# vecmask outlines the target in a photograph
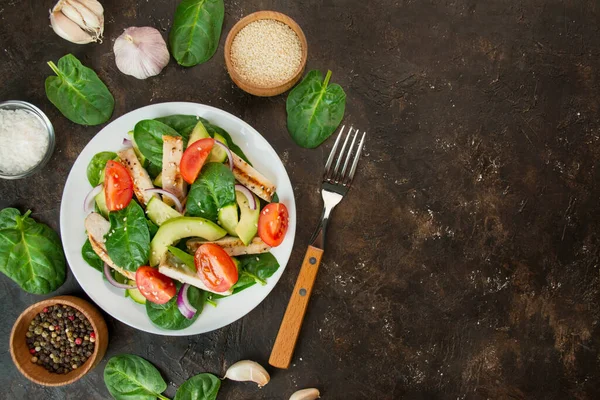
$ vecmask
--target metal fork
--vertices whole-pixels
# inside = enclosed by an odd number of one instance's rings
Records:
[[[306,252],[302,266],[284,316],[270,356],[269,362],[272,366],[285,369],[289,367],[318,270],[324,250],[326,229],[332,210],[341,201],[348,191],[352,183],[367,133],[364,131],[357,147],[356,142],[359,135],[359,130],[350,127],[338,154],[337,149],[343,135],[345,127],[343,125],[326,162],[321,189],[324,207],[320,222],[311,239],[311,243]],[[346,148],[351,137],[350,147]]]

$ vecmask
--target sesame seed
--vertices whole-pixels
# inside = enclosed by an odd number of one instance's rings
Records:
[[[243,79],[260,86],[268,87],[280,84],[292,78],[299,68],[302,60],[302,45],[296,33],[287,24],[271,19],[262,19],[251,23],[240,30],[233,40],[231,48],[231,59],[233,66]]]

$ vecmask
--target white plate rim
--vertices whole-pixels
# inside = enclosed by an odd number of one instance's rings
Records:
[[[167,336],[187,336],[205,333],[222,328],[244,317],[260,304],[269,294],[278,282],[286,267],[292,252],[296,230],[296,208],[292,185],[283,163],[273,148],[263,136],[245,121],[226,111],[204,104],[188,102],[167,102],[153,104],[133,110],[117,118],[103,128],[91,139],[80,153],[73,165],[64,186],[60,210],[60,230],[66,258],[72,273],[86,294],[102,309],[114,318],[136,329],[150,333]],[[81,257],[81,248],[86,238],[83,222],[86,215],[83,210],[83,200],[91,188],[85,174],[89,160],[99,151],[117,150],[122,147],[120,142],[105,145],[102,141],[106,138],[114,141],[117,136],[124,138],[128,131],[119,130],[121,125],[131,125],[128,130],[132,129],[136,122],[143,119],[157,118],[174,114],[183,114],[200,116],[221,127],[227,131],[235,142],[264,175],[275,180],[278,195],[289,211],[289,229],[283,244],[271,250],[280,264],[280,268],[267,282],[265,286],[256,285],[230,298],[219,300],[219,306],[214,308],[206,304],[203,312],[190,327],[180,330],[166,330],[155,326],[145,314],[144,306],[136,304],[123,296],[123,291],[111,286],[92,268]],[[135,320],[128,319],[114,302],[116,298],[108,295],[107,290],[113,294],[121,296],[119,304],[137,308]],[[274,163],[272,169],[258,168],[258,164],[264,164],[266,160],[256,158],[257,151],[267,151],[269,161]],[[227,316],[218,318],[211,325],[210,320],[216,311]],[[138,316],[140,307],[148,323],[140,323]],[[97,273],[97,282],[91,283],[90,277]],[[255,142],[252,148],[246,139],[250,139]],[[237,125],[239,129],[231,129]],[[84,184],[82,188],[76,186]]]

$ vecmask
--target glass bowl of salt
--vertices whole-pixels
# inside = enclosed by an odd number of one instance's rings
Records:
[[[55,144],[55,135],[53,126],[45,114],[37,107],[27,102],[15,100],[0,102],[0,179],[20,179],[31,175],[42,169],[52,156]]]

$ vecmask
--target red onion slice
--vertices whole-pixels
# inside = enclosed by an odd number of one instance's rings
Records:
[[[188,290],[190,286],[188,283],[182,285],[179,291],[177,299],[177,304],[178,308],[181,313],[185,318],[189,319],[193,318],[197,311],[195,307],[190,304],[188,297]]]
[[[214,143],[219,146],[225,150],[228,156],[228,161],[230,169],[231,170],[233,171],[233,156],[231,150],[225,145],[219,141],[215,139]]]
[[[104,274],[109,283],[114,286],[121,289],[134,289],[138,287],[135,285],[129,285],[120,283],[115,280],[111,274],[109,265],[106,263],[104,263]]]
[[[133,143],[131,139],[125,138],[124,138],[122,142],[122,145],[128,147],[132,147],[133,145]]]
[[[169,198],[175,203],[176,208],[178,212],[182,213],[183,209],[183,206],[180,200],[172,193],[164,189],[154,188],[150,188],[152,189],[146,189],[146,192],[160,194]]]
[[[256,206],[257,206],[254,196],[250,190],[246,187],[240,184],[236,184],[235,186],[235,190],[240,192],[245,195],[248,200],[249,204],[249,208],[252,210],[256,210]]]
[[[94,208],[94,201],[96,196],[101,192],[103,188],[103,184],[100,184],[91,189],[91,190],[86,196],[84,202],[84,210],[87,214],[88,213],[92,212]]]

